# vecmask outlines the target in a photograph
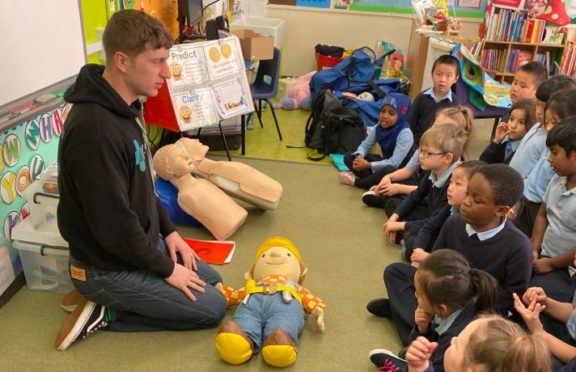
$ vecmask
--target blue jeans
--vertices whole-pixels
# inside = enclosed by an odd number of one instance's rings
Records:
[[[205,293],[200,293],[191,289],[197,301],[192,301],[180,290],[170,285],[162,278],[153,273],[142,271],[114,271],[97,269],[77,261],[71,257],[71,263],[86,270],[86,281],[72,279],[73,285],[83,296],[96,303],[103,305],[112,310],[112,318],[109,322],[108,330],[122,332],[158,331],[171,330],[189,330],[213,327],[219,324],[225,314],[227,303],[223,294],[213,286],[222,280],[220,275],[207,264],[201,261],[197,261],[198,267],[197,275],[206,282]],[[167,254],[167,250],[163,239],[160,240],[158,249]]]
[[[251,294],[246,304],[240,303],[237,308],[233,317],[234,321],[239,324],[254,343],[254,354],[258,353],[264,340],[275,330],[279,327],[287,333],[296,346],[298,343],[298,336],[301,332],[304,326],[304,311],[300,302],[293,298],[290,303],[283,303],[281,292],[272,295],[260,294]]]

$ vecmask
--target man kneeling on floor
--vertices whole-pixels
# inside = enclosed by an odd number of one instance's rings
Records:
[[[103,37],[107,66],[89,65],[82,67],[75,83],[65,94],[65,101],[74,104],[66,119],[58,153],[60,202],[58,208],[58,227],[70,250],[70,272],[74,286],[81,295],[68,308],[73,310],[60,329],[55,342],[56,350],[65,350],[77,341],[100,329],[123,332],[200,329],[217,326],[225,314],[227,303],[221,292],[213,286],[222,281],[218,273],[196,257],[178,233],[155,196],[149,149],[146,142],[139,96],[156,96],[165,79],[171,77],[167,61],[172,41],[170,31],[157,19],[140,11],[124,10],[114,14],[107,24]]]

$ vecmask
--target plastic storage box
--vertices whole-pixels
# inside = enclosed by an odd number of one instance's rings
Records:
[[[248,29],[265,36],[274,36],[274,46],[280,49],[282,48],[285,31],[285,21],[281,19],[262,17],[241,17],[232,21],[231,26],[231,30]]]
[[[24,194],[27,200],[30,211],[30,218],[34,227],[44,225],[51,220],[56,219],[56,212],[59,200],[59,195],[57,182],[58,172],[58,168],[57,164],[52,164],[44,170],[37,180],[32,183],[26,190]]]
[[[25,243],[20,241],[14,241],[13,246],[18,250],[27,284],[30,289],[35,290],[43,290],[64,293],[69,291],[73,288],[68,269],[69,251],[67,247],[55,247],[29,243]]]

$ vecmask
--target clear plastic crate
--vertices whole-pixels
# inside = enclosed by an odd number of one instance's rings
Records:
[[[56,218],[56,212],[59,200],[59,194],[57,181],[58,173],[58,168],[57,164],[52,164],[44,170],[37,180],[32,183],[26,190],[24,194],[28,202],[30,213],[30,218],[34,227],[38,227],[46,224],[51,220]]]
[[[57,247],[26,243],[19,241],[14,241],[13,246],[18,250],[27,284],[30,289],[39,290],[52,291],[62,293],[70,291],[73,287],[70,277],[68,264],[69,258],[69,252],[68,248],[62,247]]]
[[[281,19],[262,17],[247,16],[232,20],[231,27],[232,30],[244,29],[248,29],[265,36],[274,36],[274,46],[279,49],[282,49],[285,31],[285,21]]]

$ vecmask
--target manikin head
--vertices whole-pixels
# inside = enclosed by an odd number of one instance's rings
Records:
[[[154,169],[161,178],[168,181],[172,179],[181,177],[190,173],[194,167],[192,160],[185,148],[183,146],[179,146],[175,144],[169,144],[158,149],[153,158],[153,165]]]
[[[205,158],[207,151],[208,153],[209,147],[202,144],[198,139],[194,139],[188,138],[183,137],[176,141],[176,145],[183,146],[186,150],[193,161],[200,161]]]

